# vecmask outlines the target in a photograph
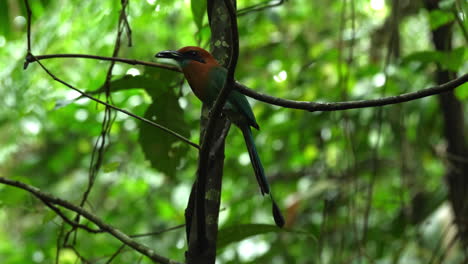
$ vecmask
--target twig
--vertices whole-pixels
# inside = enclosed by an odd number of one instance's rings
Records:
[[[383,98],[364,100],[337,102],[328,102],[330,103],[318,102],[300,101],[285,99],[273,96],[255,91],[236,81],[233,87],[243,94],[259,101],[287,108],[302,110],[306,110],[311,112],[320,111],[336,111],[372,107],[376,107],[406,102],[446,92],[455,89],[468,81],[468,74],[464,74],[456,79],[441,85],[435,86],[417,91]],[[82,54],[52,54],[50,55],[41,55],[33,57],[26,57],[25,68],[31,62],[44,59],[59,58],[84,58],[110,61],[114,60],[120,62],[132,65],[139,65],[162,68],[173,71],[180,72],[177,67],[170,65],[123,58],[115,58],[102,56]]]
[[[85,225],[79,223],[75,221],[70,219],[61,212],[60,209],[55,206],[45,199],[39,198],[44,204],[52,210],[58,215],[68,224],[74,228],[80,228],[86,230],[87,232],[94,233],[100,233],[104,232],[103,230],[99,229],[93,229]]]
[[[265,9],[274,7],[282,5],[285,1],[284,0],[280,0],[274,3],[273,3],[270,1],[268,1],[257,4],[244,8],[241,9],[237,11],[237,16],[242,16],[251,13],[261,11]]]
[[[106,264],[110,264],[123,250],[125,248],[125,244],[122,244],[118,249],[106,262]]]
[[[24,0],[25,4],[27,16],[27,52],[30,53],[31,51],[31,21],[32,13],[29,2],[28,0]]]
[[[186,226],[186,224],[181,224],[176,226],[175,226],[158,231],[151,232],[147,233],[138,234],[130,235],[130,237],[135,238],[149,236],[153,236],[163,234],[163,233],[175,230],[182,228]]]
[[[364,210],[364,220],[362,226],[362,236],[359,242],[362,248],[366,247],[368,236],[369,220],[374,203],[373,202],[375,190],[375,184],[377,176],[379,173],[379,164],[378,164],[380,149],[380,145],[382,138],[383,108],[378,108],[373,119],[377,121],[377,137],[375,145],[372,148],[372,152],[371,175],[369,185],[367,186],[366,197],[367,201]],[[393,55],[394,57],[395,46],[397,39],[399,20],[398,14],[399,6],[399,0],[392,0],[392,7],[390,25],[391,32],[388,44],[383,71],[384,73],[385,81],[381,91],[381,96],[384,96],[387,90],[388,84],[388,69]],[[365,252],[366,251],[360,251],[360,255]],[[363,256],[367,256],[366,254],[362,254]]]
[[[56,58],[79,58],[92,59],[108,61],[115,61],[124,63],[132,65],[139,65],[152,67],[156,67],[165,69],[178,72],[181,72],[180,69],[175,66],[165,64],[150,62],[132,59],[121,58],[115,57],[110,57],[94,55],[84,54],[49,54],[47,55],[38,55],[34,57],[27,57],[24,65],[24,69],[28,68],[29,63],[39,60],[51,59]]]
[[[111,128],[116,116],[107,105],[104,111],[104,117],[101,126],[101,131],[95,142],[92,153],[89,167],[88,184],[83,194],[80,204],[82,208],[87,200],[91,192],[104,158],[105,151]],[[125,10],[128,5],[128,0],[121,0],[122,9],[117,24],[117,34],[112,57],[117,57],[121,46],[121,38],[124,28],[124,20],[126,16]],[[112,103],[112,100],[110,90],[110,84],[112,73],[115,63],[115,61],[111,61],[103,85],[105,92],[105,99],[108,104]],[[75,231],[76,227],[74,227],[66,234],[64,242],[66,244],[70,234]],[[75,221],[79,223],[80,219],[80,215],[76,215]],[[76,241],[76,232],[74,238]]]
[[[60,79],[50,72],[40,61],[35,58],[35,56],[30,53],[27,57],[31,57],[32,61],[36,61],[46,73],[50,76],[56,81],[76,91],[85,97],[89,99],[109,107],[115,110],[123,113],[127,115],[135,118],[141,121],[145,122],[162,130],[178,138],[184,142],[198,149],[199,149],[198,144],[192,142],[188,139],[177,133],[163,126],[145,118],[132,113],[124,109],[119,108],[94,97],[80,90]]]
[[[118,229],[102,221],[99,217],[84,209],[65,200],[56,197],[42,191],[38,188],[19,181],[11,180],[0,176],[0,183],[16,187],[24,190],[30,193],[42,201],[46,201],[51,204],[59,205],[65,208],[81,215],[90,221],[104,231],[110,234],[125,244],[151,259],[152,260],[164,264],[174,264],[179,263],[157,254],[153,250],[142,244],[134,240]]]
[[[235,69],[237,64],[239,53],[239,42],[237,25],[237,21],[236,17],[235,10],[230,0],[223,0],[227,8],[230,18],[232,34],[232,51],[227,74],[226,79],[224,86],[220,92],[210,111],[210,117],[206,129],[200,153],[201,157],[206,157],[209,145],[211,141],[213,134],[213,129],[215,124],[215,120],[220,114],[229,94],[235,83],[234,78]]]
[[[458,25],[465,39],[465,42],[468,42],[468,32],[466,26],[465,28],[464,20],[459,16],[459,12],[461,15],[463,11],[461,4],[462,6],[462,3],[458,1],[457,1],[452,10],[453,14]],[[457,9],[457,6],[459,6],[460,10]],[[465,15],[466,17],[466,14]],[[466,21],[466,18],[465,19]]]
[[[224,0],[230,19],[231,27],[232,47],[232,51],[231,55],[228,69],[226,82],[223,89],[229,89],[235,82],[234,77],[239,55],[239,38],[237,21],[236,12],[235,8],[230,0]],[[226,94],[226,98],[230,91],[228,90]],[[219,97],[222,98],[220,93]]]
[[[61,240],[64,234],[65,223],[62,222],[60,226],[60,228],[59,232],[57,236],[56,246],[55,261],[54,263],[57,264],[59,264],[60,255],[61,247],[62,249],[61,244],[62,246]]]
[[[91,262],[80,254],[80,252],[74,247],[76,246],[71,245],[67,245],[62,248],[69,249],[77,256],[80,261],[80,263],[87,264],[91,264]]]
[[[122,9],[122,13],[121,13],[124,25],[125,28],[127,32],[128,46],[128,47],[132,47],[132,30],[130,24],[128,20],[128,16],[126,11],[125,10],[127,7],[128,9],[129,4],[128,0],[121,0]]]
[[[199,145],[193,142],[179,134],[165,127],[147,119],[136,115],[131,113],[126,110],[117,107],[106,103],[72,86],[58,78],[49,71],[40,61],[40,60],[56,58],[81,58],[102,60],[109,61],[116,61],[132,65],[139,65],[162,68],[173,71],[180,72],[180,71],[177,67],[165,64],[155,63],[131,59],[101,56],[84,54],[57,54],[43,55],[35,56],[30,53],[26,56],[24,67],[25,70],[31,62],[37,62],[53,79],[74,90],[81,94],[82,96],[107,106],[115,110],[123,113],[154,126],[178,138],[188,144],[198,149],[199,149]]]
[[[375,107],[401,103],[419,99],[430,96],[443,93],[455,89],[468,81],[468,74],[464,74],[458,78],[441,85],[436,86],[420,90],[419,91],[381,98],[368,100],[350,101],[341,102],[319,103],[314,102],[289,100],[276,97],[254,91],[241,84],[236,81],[236,89],[242,93],[252,98],[271,104],[288,108],[307,110],[311,112],[320,111],[335,111],[371,107]]]

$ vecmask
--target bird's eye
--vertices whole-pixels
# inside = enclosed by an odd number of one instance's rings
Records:
[[[185,54],[187,60],[196,61],[202,63],[206,63],[202,56],[200,52],[196,50],[189,50],[185,52],[184,51],[184,56]]]

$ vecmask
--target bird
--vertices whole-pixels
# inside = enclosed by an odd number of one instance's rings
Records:
[[[155,57],[175,60],[181,69],[190,86],[196,97],[211,108],[216,100],[218,95],[223,87],[227,78],[227,69],[220,65],[216,59],[209,52],[202,48],[193,46],[187,46],[176,50],[168,50],[157,53]],[[284,227],[285,221],[280,209],[273,197],[255,144],[251,129],[252,127],[258,130],[259,126],[256,120],[251,107],[246,97],[236,90],[232,90],[229,94],[225,104],[223,108],[223,112],[229,119],[233,123],[242,131],[254,172],[262,195],[269,195],[272,202],[272,212],[275,222],[278,227]]]

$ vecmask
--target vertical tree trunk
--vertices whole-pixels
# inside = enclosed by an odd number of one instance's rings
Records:
[[[446,179],[448,187],[448,197],[451,203],[455,218],[455,224],[457,225],[459,238],[461,239],[464,251],[468,253],[468,163],[466,160],[468,156],[468,150],[465,136],[464,125],[464,117],[462,104],[456,97],[452,91],[439,95],[438,98],[441,108],[444,124],[444,134],[447,144],[447,160],[448,162],[446,175]],[[447,52],[452,50],[452,23],[440,27],[432,31],[432,41],[437,51]],[[446,83],[455,77],[455,73],[443,69],[438,65],[435,79],[438,84]],[[424,0],[426,8],[430,11],[438,8],[439,0]]]
[[[209,163],[208,170],[206,177],[205,191],[203,194],[197,193],[197,183],[194,184],[186,212],[187,236],[189,249],[186,254],[187,264],[214,264],[216,259],[216,247],[218,226],[218,222],[224,159],[224,153],[225,139],[230,127],[230,123],[225,117],[221,117],[216,121],[214,141],[209,143],[210,147]],[[211,37],[211,50],[216,59],[225,67],[228,65],[231,54],[232,40],[228,12],[223,0],[207,0],[207,10],[212,34]],[[204,105],[201,120],[202,129],[200,138],[203,138],[208,116],[208,109]],[[197,198],[200,194],[204,196],[204,211],[197,205]],[[200,211],[204,212],[204,216],[199,217]],[[203,220],[203,226],[198,222]],[[199,171],[196,179],[200,178]]]
[[[224,154],[225,138],[231,124],[224,117],[217,120],[215,128],[215,136],[216,140],[210,144],[210,150],[208,170],[206,176],[205,190],[203,194],[198,193],[197,186],[197,182],[194,183],[190,197],[188,206],[186,210],[186,225],[188,244],[189,249],[186,255],[187,264],[214,264],[216,257],[216,246],[218,226],[218,221],[221,193],[224,159]],[[199,218],[200,209],[197,205],[197,199],[198,195],[203,195],[204,199],[204,206],[203,215]],[[207,116],[202,113],[202,117],[201,126],[202,124],[201,138],[203,138],[204,130],[207,122]],[[204,220],[204,230],[200,230],[199,221]],[[197,172],[197,180],[200,177]],[[208,112],[204,108],[204,113]],[[201,160],[198,161],[200,166]]]

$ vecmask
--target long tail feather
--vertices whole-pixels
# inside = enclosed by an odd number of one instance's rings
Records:
[[[285,220],[283,216],[279,207],[270,192],[270,196],[272,203],[272,212],[274,220],[277,226],[281,228],[282,227],[285,225]]]
[[[253,168],[255,173],[256,178],[260,188],[262,195],[269,194],[272,202],[272,212],[275,222],[278,227],[283,227],[285,223],[284,217],[283,217],[279,208],[270,191],[269,185],[265,175],[264,170],[259,157],[254,141],[250,127],[247,125],[240,127],[243,133],[245,141]]]
[[[262,195],[270,193],[270,189],[265,175],[264,170],[259,157],[254,141],[250,127],[247,125],[241,127],[250,158],[255,174],[258,183],[261,190]]]

